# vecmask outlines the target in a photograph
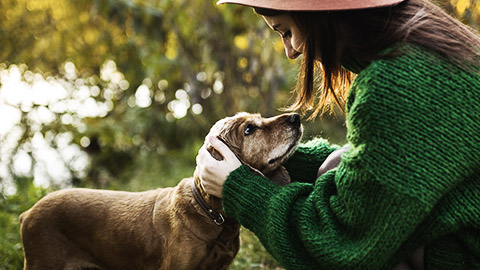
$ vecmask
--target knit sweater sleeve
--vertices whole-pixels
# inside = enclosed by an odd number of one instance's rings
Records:
[[[243,225],[255,233],[269,252],[287,269],[385,269],[392,268],[421,243],[432,240],[435,234],[444,234],[454,227],[453,223],[445,223],[438,226],[430,225],[432,210],[444,196],[468,175],[472,175],[479,159],[472,156],[471,151],[480,151],[477,145],[480,119],[477,113],[479,98],[472,93],[470,101],[463,96],[468,89],[479,86],[478,77],[466,75],[443,61],[437,61],[435,56],[420,50],[394,60],[380,60],[373,63],[356,78],[347,102],[347,118],[348,138],[352,148],[343,155],[339,167],[321,176],[314,184],[296,183],[281,187],[251,173],[247,167],[243,166],[232,172],[225,183],[223,193],[223,203],[226,214],[235,218]],[[474,86],[468,81],[476,81]]]
[[[340,147],[337,145],[330,145],[327,140],[320,138],[316,138],[307,142],[300,144],[295,152],[288,160],[284,165],[292,179],[292,181],[307,181],[311,183],[315,181],[319,168],[328,156],[330,154],[334,151]]]

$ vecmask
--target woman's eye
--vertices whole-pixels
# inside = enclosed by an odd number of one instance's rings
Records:
[[[285,33],[281,34],[282,38],[286,38],[291,37],[291,31],[289,30],[288,29]]]
[[[245,127],[244,134],[246,136],[253,134],[254,132],[257,128],[256,126],[252,124],[249,124]]]

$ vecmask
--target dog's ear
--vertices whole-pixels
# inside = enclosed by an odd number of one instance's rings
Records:
[[[242,164],[243,164],[247,166],[255,173],[263,177],[267,178],[267,176],[266,176],[259,170],[253,167],[247,163],[245,163],[242,161],[241,160]]]
[[[241,151],[243,139],[243,133],[240,129],[240,127],[245,121],[245,116],[240,115],[240,116],[231,117],[227,122],[220,130],[218,134],[218,138],[225,143],[236,156],[240,158],[241,156]]]
[[[280,166],[280,167],[268,174],[267,177],[273,182],[279,185],[283,186],[289,184],[291,181],[291,179],[289,175],[287,170],[282,166]]]
[[[217,160],[219,160],[219,161],[224,159],[222,155],[211,145],[210,144],[207,148],[207,150],[211,155],[211,156]]]
[[[291,179],[289,175],[287,170],[282,166],[281,166],[268,174],[269,175],[264,175],[263,173],[249,165],[250,164],[244,164],[246,165],[254,172],[261,176],[262,176],[279,185],[283,186],[288,184],[291,183]]]

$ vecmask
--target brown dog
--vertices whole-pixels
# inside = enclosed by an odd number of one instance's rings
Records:
[[[220,199],[207,194],[202,190],[198,177],[183,179],[176,187],[159,189],[143,192],[130,192],[82,189],[71,189],[54,192],[42,199],[20,216],[22,239],[25,257],[25,270],[43,269],[227,269],[239,249],[239,225],[236,221],[223,216]],[[289,182],[288,174],[281,165],[294,150],[301,137],[302,129],[299,116],[295,114],[287,114],[265,119],[258,115],[240,113],[235,116],[220,120],[212,128],[209,134],[217,137],[228,145],[241,161],[259,173],[267,176],[277,183],[284,184]],[[209,151],[218,159],[223,158],[210,147]]]

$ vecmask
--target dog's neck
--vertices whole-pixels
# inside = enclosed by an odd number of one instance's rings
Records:
[[[208,207],[214,210],[223,215],[224,214],[222,208],[222,202],[220,198],[214,196],[207,193],[203,188],[200,182],[200,178],[196,175],[196,171],[194,174],[194,180],[193,184],[194,186],[204,203],[208,205]]]
[[[215,239],[211,248],[213,256],[219,252],[222,254],[226,253],[231,255],[230,259],[233,260],[239,248],[239,242],[240,224],[234,219],[228,217],[223,213],[221,199],[211,195],[207,194],[200,183],[200,178],[194,173],[193,181],[191,183],[191,187],[195,203],[199,205],[205,215],[210,218],[207,228],[208,234],[217,233],[217,235],[213,238]],[[208,209],[213,209],[215,213],[213,215]],[[216,229],[212,228],[213,224],[217,224]],[[212,251],[216,250],[216,252]]]

